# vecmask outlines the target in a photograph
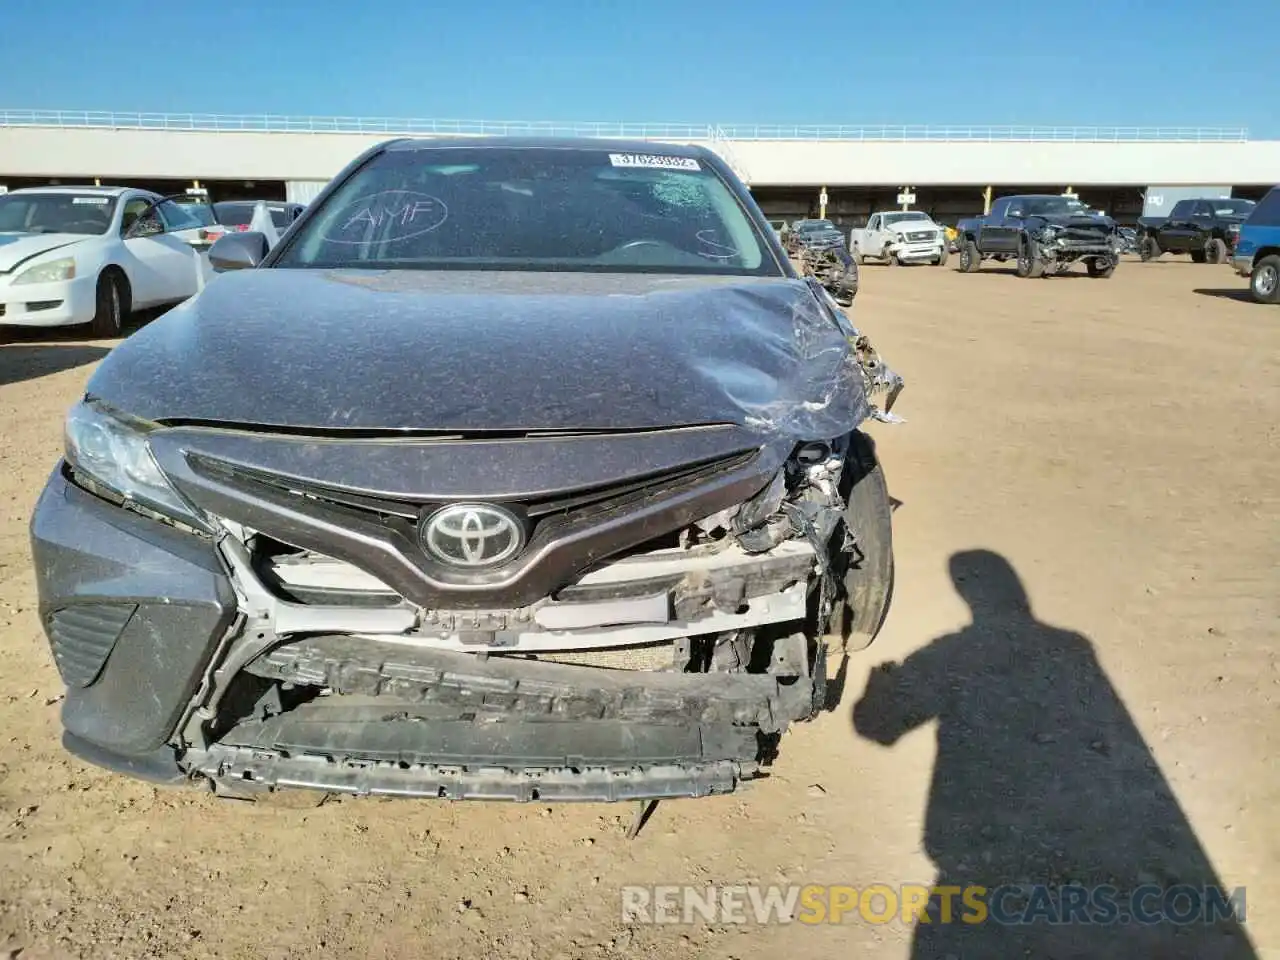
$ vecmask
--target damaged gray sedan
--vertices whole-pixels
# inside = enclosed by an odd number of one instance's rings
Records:
[[[255,232],[227,235],[210,252],[219,275],[201,294],[126,340],[100,366],[66,423],[66,448],[30,523],[42,620],[65,685],[64,744],[73,754],[120,772],[161,781],[195,781],[232,796],[296,787],[346,793],[529,801],[638,799],[727,793],[771,763],[783,730],[823,708],[829,647],[838,655],[871,642],[887,610],[893,572],[889,501],[865,421],[885,417],[902,385],[821,287],[796,275],[746,189],[712,152],[643,142],[474,140],[392,141],[367,152],[343,171],[274,248]]]

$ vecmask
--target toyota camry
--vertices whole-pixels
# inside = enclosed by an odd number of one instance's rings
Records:
[[[592,140],[514,139],[398,140],[370,149],[337,177],[274,247],[254,230],[227,234],[209,252],[217,275],[200,294],[122,342],[99,367],[66,422],[65,449],[32,516],[31,533],[43,624],[66,689],[63,744],[77,756],[126,774],[244,796],[296,786],[343,793],[519,800],[613,800],[727,793],[774,761],[783,730],[824,708],[828,659],[870,642],[887,612],[892,574],[889,501],[866,421],[886,418],[902,383],[817,282],[798,276],[741,181],[706,148]]]

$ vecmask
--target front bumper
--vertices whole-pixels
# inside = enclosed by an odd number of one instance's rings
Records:
[[[93,319],[96,309],[96,277],[85,276],[66,281],[15,285],[10,278],[0,278],[0,325],[39,327],[54,327],[89,323]]]
[[[284,564],[256,555],[232,534],[205,538],[105,501],[76,486],[59,466],[37,504],[30,526],[41,618],[68,691],[62,713],[67,749],[91,762],[149,780],[195,780],[236,795],[296,786],[349,793],[510,800],[611,800],[719,794],[756,775],[787,723],[813,715],[825,682],[825,656],[800,632],[815,581],[815,549],[802,537],[752,555],[736,547],[703,554],[659,549],[598,566],[564,589],[525,607],[502,610],[432,610],[413,605],[359,567],[326,558]],[[755,629],[771,630],[775,662],[760,672],[679,669],[704,637],[717,637],[709,657],[730,656],[734,637]]]
[[[1068,260],[1101,255],[1112,257],[1119,257],[1119,241],[1111,239],[1090,240],[1060,237],[1050,241],[1041,241],[1040,250],[1047,259]]]
[[[912,262],[938,259],[944,251],[944,243],[940,241],[927,241],[925,242],[898,242],[888,245],[888,252],[897,256],[899,260]]]

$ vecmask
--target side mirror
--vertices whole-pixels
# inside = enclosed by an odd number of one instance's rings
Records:
[[[164,232],[163,224],[153,210],[149,210],[135,219],[125,234],[126,239],[131,239],[147,237],[158,235]]]
[[[247,231],[225,234],[210,247],[208,255],[213,272],[217,273],[257,267],[265,257],[268,250],[267,239],[261,232]]]

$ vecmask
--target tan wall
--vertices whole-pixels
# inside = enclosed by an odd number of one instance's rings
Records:
[[[730,144],[731,160],[745,172],[753,186],[926,185],[1045,183],[1081,185],[1280,184],[1280,141],[1182,143],[797,141],[735,141]],[[327,180],[367,147],[388,138],[384,135],[306,133],[214,132],[0,127],[0,175],[52,177],[71,176],[180,178],[240,180]]]

